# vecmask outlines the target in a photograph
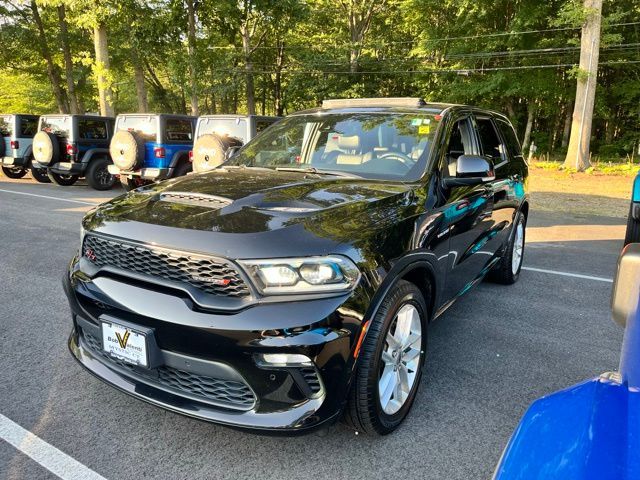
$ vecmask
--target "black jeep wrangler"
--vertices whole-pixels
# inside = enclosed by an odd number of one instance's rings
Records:
[[[193,171],[198,173],[208,171],[219,166],[238,149],[266,128],[281,119],[281,117],[250,115],[207,115],[199,117],[196,126],[195,141],[192,152],[188,155],[193,166]]]
[[[115,184],[115,177],[108,172],[108,166],[112,163],[109,151],[109,143],[113,134],[114,118],[92,115],[73,115],[57,114],[41,116],[39,123],[39,130],[33,141],[33,154],[36,166],[45,168],[50,179],[58,185],[65,186],[73,185],[81,177],[85,177],[89,186],[97,190],[108,190]]]

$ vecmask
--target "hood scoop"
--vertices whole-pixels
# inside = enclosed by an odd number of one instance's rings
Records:
[[[227,198],[218,196],[199,193],[185,192],[161,192],[157,201],[203,207],[218,210],[216,209],[221,209],[231,204],[233,201]]]

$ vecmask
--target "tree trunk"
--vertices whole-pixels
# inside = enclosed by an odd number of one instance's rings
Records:
[[[570,139],[564,166],[581,171],[589,167],[590,145],[591,134],[597,79],[600,39],[602,0],[584,0],[584,7],[587,12],[587,19],[582,29],[580,61],[580,69],[577,81],[576,96]]]
[[[95,67],[96,78],[98,87],[100,111],[101,115],[106,116],[113,117],[115,113],[113,105],[113,93],[111,87],[111,80],[109,77],[110,64],[108,52],[108,42],[106,26],[99,22],[94,28]]]
[[[250,34],[246,26],[241,30],[245,63],[246,90],[247,110],[248,115],[255,115],[256,112],[255,107],[255,90],[253,69],[250,40]]]
[[[187,31],[188,43],[189,73],[190,77],[190,91],[191,115],[199,116],[197,81],[196,54],[196,27],[195,4],[195,0],[186,0],[188,23],[188,33]]]
[[[131,58],[134,71],[135,82],[138,105],[138,112],[143,113],[148,112],[148,94],[144,76],[144,71],[137,51],[134,46],[131,50]]]
[[[528,106],[527,121],[523,138],[522,147],[523,153],[527,151],[529,148],[531,140],[531,134],[533,126],[535,115],[535,103],[531,102]]]
[[[285,46],[284,41],[278,40],[276,42],[277,51],[274,86],[274,110],[276,116],[282,116],[284,111],[282,99],[282,70],[284,62],[284,50]]]
[[[65,8],[64,4],[60,4],[57,8],[58,16],[58,21],[60,40],[62,47],[65,66],[65,72],[68,95],[70,110],[72,114],[76,114],[81,113],[76,92],[74,78],[74,69],[69,42]]]
[[[573,107],[573,102],[567,102],[564,122],[562,139],[561,146],[563,149],[567,147],[569,142],[569,137],[571,132],[571,128]]]
[[[68,113],[68,107],[65,100],[65,93],[61,86],[61,79],[57,68],[53,61],[49,48],[43,23],[38,10],[35,0],[32,0],[30,6],[32,12],[33,18],[38,30],[39,50],[46,63],[47,73],[56,102],[60,113]]]

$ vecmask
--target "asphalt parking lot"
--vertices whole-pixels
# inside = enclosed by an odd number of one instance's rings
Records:
[[[403,427],[384,439],[359,435],[339,424],[320,434],[289,438],[259,436],[193,420],[157,408],[118,392],[82,370],[67,351],[66,343],[71,324],[60,277],[79,243],[79,222],[85,210],[122,191],[96,192],[80,185],[66,188],[36,184],[29,180],[10,181],[2,176],[0,183],[0,416],[20,426],[94,472],[110,480],[129,478],[179,479],[302,478],[399,478],[404,475],[425,479],[488,479],[509,437],[527,406],[537,397],[617,367],[623,331],[609,319],[610,284],[624,233],[624,219],[536,211],[533,205],[529,226],[524,270],[519,283],[508,288],[484,282],[430,326],[427,368],[415,406]],[[23,453],[34,439],[24,438],[21,450],[0,439],[0,479],[45,479],[58,477]],[[47,446],[41,453],[51,462],[60,457]],[[7,439],[7,420],[0,423],[0,437]]]

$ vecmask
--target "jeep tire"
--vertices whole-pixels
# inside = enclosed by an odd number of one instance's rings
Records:
[[[116,180],[115,176],[108,172],[108,167],[111,163],[111,161],[104,157],[94,159],[90,162],[86,170],[85,177],[89,186],[94,189],[101,191],[108,190],[112,188]]]
[[[30,167],[31,174],[34,180],[35,180],[39,183],[51,183],[51,180],[47,174],[47,172],[46,168],[37,168],[32,165]]]
[[[2,170],[5,176],[12,179],[17,179],[21,178],[25,176],[27,172],[27,170],[21,167],[14,167],[2,166]]]
[[[58,139],[55,135],[45,131],[39,131],[34,137],[32,150],[34,159],[41,165],[49,165],[59,162],[60,156],[60,147]]]
[[[144,141],[134,132],[124,130],[120,130],[115,133],[111,140],[109,150],[114,164],[122,171],[129,171],[141,165],[143,161],[145,152]]]
[[[220,137],[214,134],[205,134],[196,139],[193,148],[193,171],[199,173],[212,170],[225,162],[225,153],[227,149]]]
[[[58,174],[47,170],[47,174],[51,181],[57,185],[62,186],[70,186],[74,185],[77,181],[79,177],[78,175],[66,175]]]

